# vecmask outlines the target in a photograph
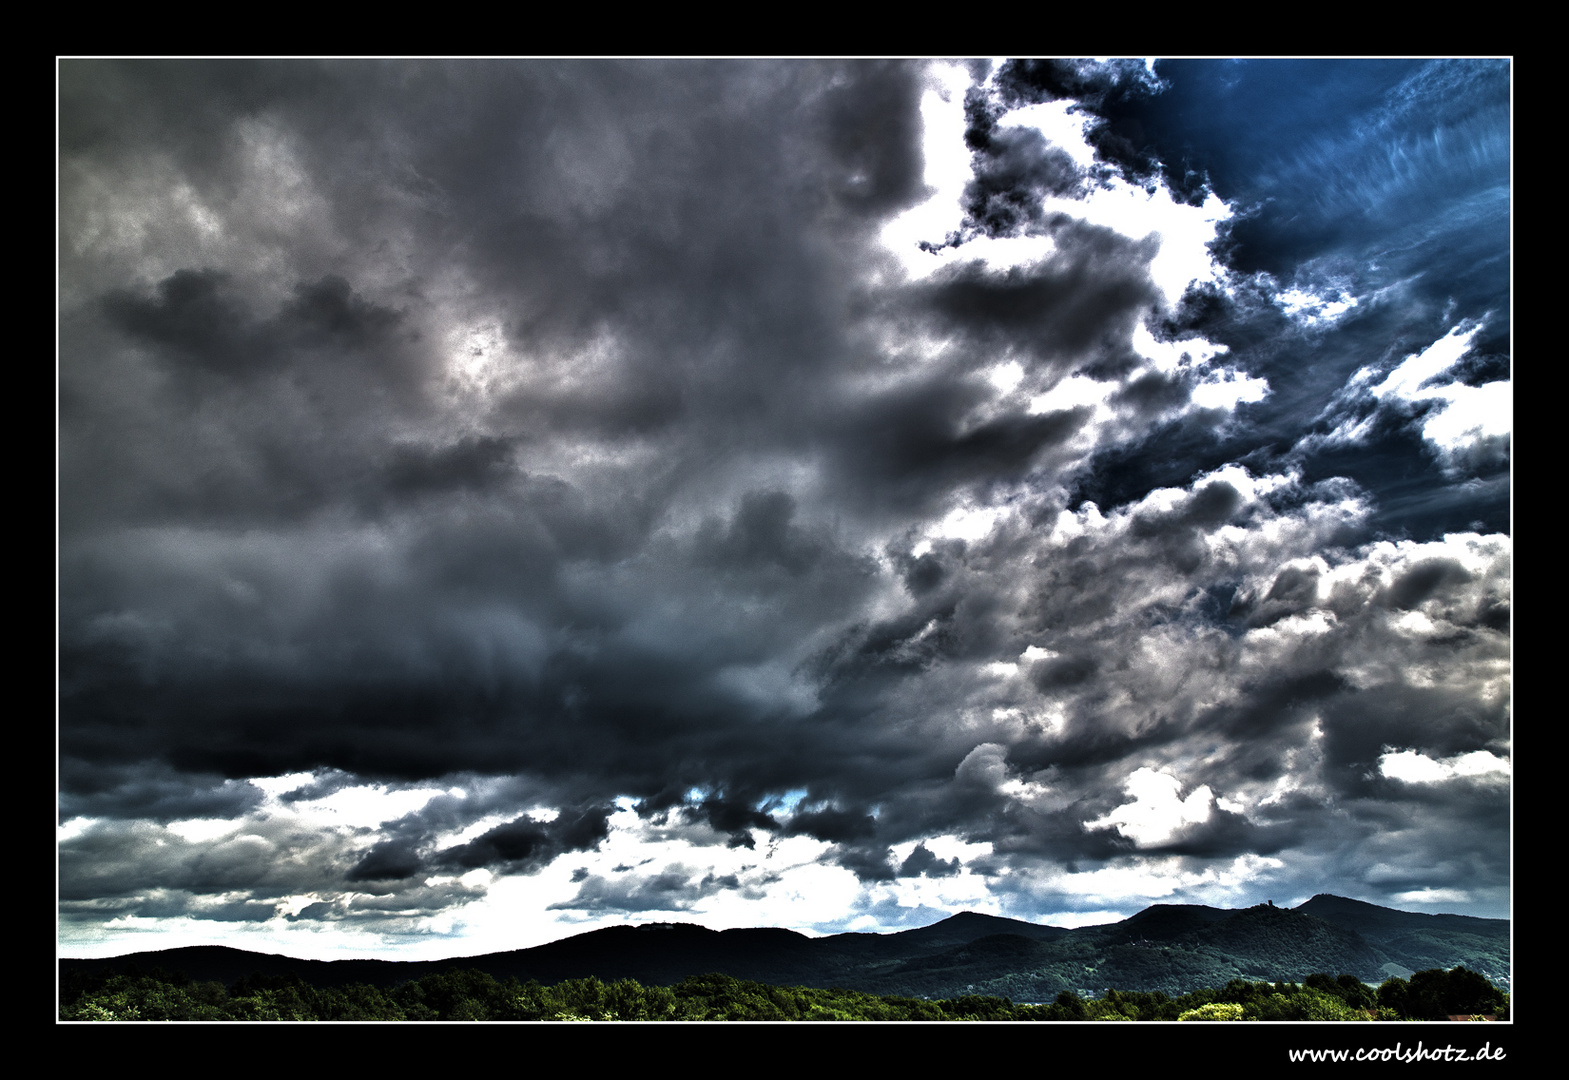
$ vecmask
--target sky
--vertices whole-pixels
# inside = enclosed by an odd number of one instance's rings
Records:
[[[890,932],[971,910],[1070,927],[1117,920],[1152,904],[1295,905],[1323,891],[1407,910],[1507,917],[1510,910],[1510,63],[1506,60],[1111,60],[60,61],[58,69],[58,950],[73,957],[212,943],[305,957],[442,958],[524,947],[628,921]]]

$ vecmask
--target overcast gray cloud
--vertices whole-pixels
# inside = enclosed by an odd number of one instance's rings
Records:
[[[960,907],[1066,922],[1161,902],[1278,903],[1326,891],[1417,909],[1504,915],[1509,904],[1508,64],[1195,63],[67,61],[60,64],[60,708],[62,949],[110,952],[199,939],[315,953],[447,954],[519,946],[624,917],[859,930],[920,923]],[[1441,182],[1382,164],[1416,146],[1466,163]],[[1344,181],[1321,191],[1300,179],[1313,161]]]

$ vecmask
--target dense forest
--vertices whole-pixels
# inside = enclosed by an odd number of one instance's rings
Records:
[[[477,970],[440,972],[387,988],[363,984],[335,987],[314,987],[294,975],[251,975],[230,985],[156,971],[70,973],[62,977],[60,1019],[67,1021],[1159,1021],[1325,1021],[1436,1020],[1455,1015],[1488,1015],[1508,1019],[1508,995],[1477,973],[1458,967],[1415,972],[1409,980],[1394,977],[1375,988],[1351,975],[1311,975],[1301,984],[1232,980],[1223,987],[1170,996],[1160,991],[1111,991],[1089,1000],[1065,990],[1050,1004],[1015,1004],[1005,997],[974,995],[935,1000],[796,986],[782,987],[715,974],[689,977],[672,986],[644,986],[630,979],[607,982],[591,977],[544,986],[534,981],[500,980]]]

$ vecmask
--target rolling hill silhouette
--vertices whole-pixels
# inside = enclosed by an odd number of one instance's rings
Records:
[[[301,960],[222,947],[192,947],[93,960],[61,959],[61,974],[155,969],[231,984],[244,976],[295,974],[313,986],[392,985],[441,971],[475,969],[502,980],[510,977],[550,984],[574,978],[633,979],[645,985],[671,985],[690,975],[713,972],[761,982],[935,998],[989,993],[1022,1002],[1051,1000],[1064,989],[1091,996],[1110,988],[1181,993],[1238,979],[1299,982],[1312,972],[1349,973],[1374,984],[1393,974],[1462,964],[1509,988],[1509,922],[1505,920],[1406,912],[1321,894],[1294,910],[1261,905],[1236,911],[1192,905],[1156,905],[1120,922],[1069,929],[965,911],[925,927],[885,934],[848,933],[816,938],[776,927],[716,931],[692,924],[660,923],[606,927],[533,948],[439,961]]]

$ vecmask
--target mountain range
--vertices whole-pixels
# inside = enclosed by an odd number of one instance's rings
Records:
[[[886,934],[847,933],[815,938],[777,927],[716,931],[692,924],[656,923],[605,927],[533,948],[439,961],[302,960],[213,946],[145,952],[104,959],[61,959],[61,974],[158,969],[227,984],[254,973],[295,976],[315,986],[392,985],[444,970],[478,969],[500,979],[536,980],[545,984],[592,976],[608,981],[629,978],[645,985],[671,985],[690,975],[713,972],[772,984],[844,989],[936,999],[978,994],[1008,997],[1017,1003],[1051,1001],[1063,990],[1096,997],[1106,990],[1159,990],[1174,995],[1235,980],[1299,982],[1313,972],[1353,974],[1371,984],[1419,970],[1465,965],[1507,991],[1510,984],[1510,928],[1508,920],[1406,912],[1322,893],[1294,909],[1262,905],[1236,910],[1190,905],[1154,905],[1120,922],[1068,929],[967,911],[925,927]]]

